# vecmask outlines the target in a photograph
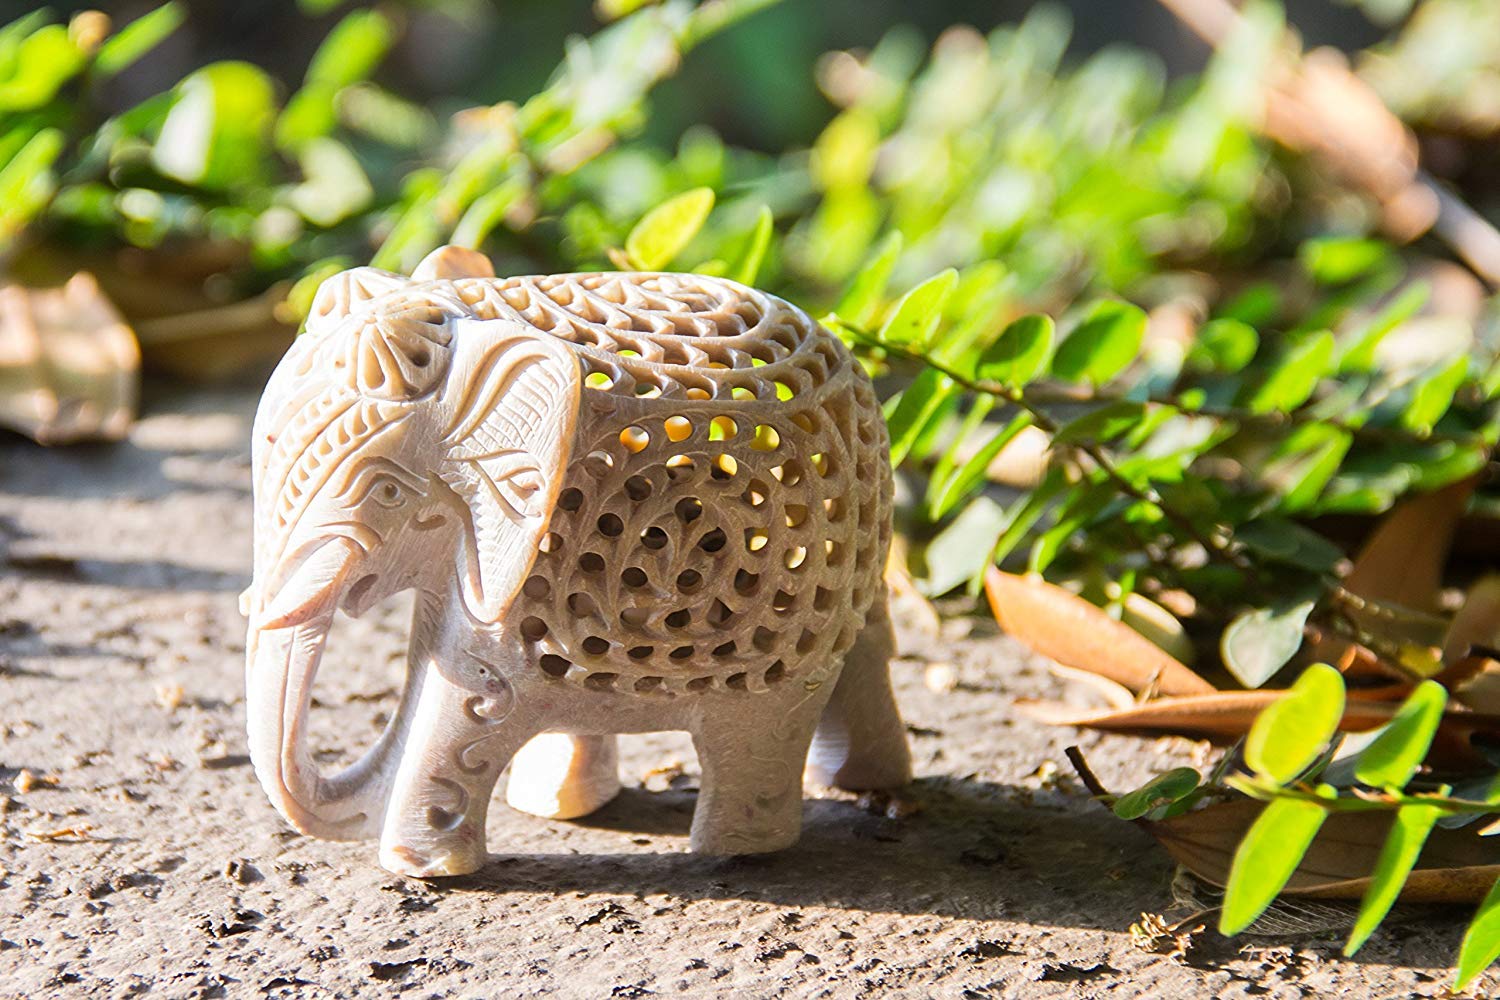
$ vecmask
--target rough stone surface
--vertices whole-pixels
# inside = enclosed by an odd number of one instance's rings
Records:
[[[147,996],[688,997],[1249,997],[1442,995],[1462,917],[1425,913],[1375,937],[1355,962],[1338,959],[1337,933],[1291,941],[1203,939],[1185,960],[1139,950],[1126,930],[1141,912],[1170,908],[1172,866],[1147,836],[1094,805],[1068,775],[1061,749],[1076,740],[1108,784],[1121,787],[1200,752],[1193,744],[1075,735],[1020,718],[1013,697],[1060,695],[1045,666],[978,618],[951,620],[942,638],[899,620],[898,695],[912,735],[918,781],[896,806],[832,791],[808,802],[802,842],[783,854],[733,861],[686,854],[697,767],[686,738],[675,734],[622,739],[623,795],[583,823],[542,820],[511,811],[497,795],[489,815],[491,862],[477,875],[435,883],[397,878],[371,865],[368,844],[319,842],[292,832],[261,795],[244,748],[243,625],[236,603],[250,572],[249,427],[256,391],[155,395],[126,444],[46,451],[18,438],[0,439],[0,915],[0,997]],[[393,705],[404,652],[402,608],[382,607],[359,621],[339,621],[319,682],[311,741],[325,766],[354,759]]]

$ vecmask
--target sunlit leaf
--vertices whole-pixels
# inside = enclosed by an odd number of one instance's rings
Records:
[[[1324,331],[1306,338],[1283,355],[1263,380],[1248,396],[1245,402],[1246,407],[1254,413],[1285,412],[1296,409],[1308,400],[1322,378],[1330,373],[1335,345],[1332,333]]]
[[[163,174],[190,185],[214,189],[252,185],[264,176],[267,131],[274,112],[274,84],[262,70],[245,62],[220,62],[204,67],[185,78],[177,87],[175,99],[152,150],[153,162]]]
[[[957,394],[959,389],[948,376],[932,368],[925,368],[904,390],[887,420],[891,443],[891,460],[893,465],[899,465],[910,451],[914,443],[944,402]]]
[[[1500,880],[1495,885],[1485,897],[1471,921],[1461,944],[1453,988],[1455,992],[1464,990],[1477,975],[1492,964],[1500,954]]]
[[[1224,632],[1221,641],[1221,654],[1226,667],[1245,687],[1258,688],[1295,656],[1303,641],[1303,628],[1316,602],[1308,600],[1280,606],[1248,610],[1237,615]]]
[[[924,552],[927,574],[919,583],[923,593],[932,597],[940,596],[964,583],[986,566],[990,553],[1007,522],[1006,513],[1002,507],[987,497],[981,496],[971,503],[927,545]]]
[[[1281,784],[1292,781],[1313,762],[1336,730],[1343,715],[1345,696],[1343,680],[1338,671],[1325,664],[1313,664],[1304,670],[1285,695],[1267,707],[1256,720],[1245,741],[1244,754],[1247,765],[1255,772]]]
[[[1390,246],[1382,241],[1356,238],[1328,237],[1308,240],[1299,248],[1299,261],[1316,282],[1330,285],[1347,283],[1387,263],[1391,258]]]
[[[313,55],[306,73],[306,82],[339,88],[364,80],[378,66],[395,40],[395,29],[388,17],[376,10],[356,10],[343,17],[329,33]]]
[[[1277,799],[1268,804],[1250,827],[1235,854],[1225,891],[1218,929],[1223,935],[1232,936],[1246,929],[1265,911],[1289,880],[1328,815],[1327,811],[1318,803],[1295,799]]]
[[[1128,303],[1104,299],[1093,306],[1082,321],[1059,345],[1052,359],[1051,372],[1058,379],[1071,382],[1085,382],[1100,385],[1115,377],[1135,358],[1140,349],[1146,326],[1146,315],[1140,308]]]
[[[812,149],[810,169],[813,179],[822,190],[831,190],[863,187],[868,181],[873,168],[880,139],[879,123],[870,111],[859,105],[837,115],[818,137]]]
[[[64,85],[83,69],[87,61],[85,53],[80,50],[64,26],[53,24],[42,26],[19,41],[9,61],[8,72],[0,72],[0,111],[24,111],[38,108],[50,101]]]
[[[1211,320],[1200,328],[1188,353],[1185,365],[1190,369],[1230,374],[1240,371],[1252,360],[1259,346],[1259,338],[1254,328],[1242,321],[1230,318]]]
[[[744,241],[740,255],[730,266],[728,274],[732,279],[746,285],[754,285],[774,232],[774,216],[769,206],[762,205],[757,213],[756,221]]]
[[[1063,444],[1081,441],[1107,443],[1139,425],[1145,417],[1150,404],[1121,400],[1098,408],[1063,425],[1053,437],[1054,444]]]
[[[1345,350],[1339,361],[1339,371],[1346,372],[1371,370],[1374,366],[1376,352],[1384,338],[1420,310],[1430,298],[1431,288],[1427,282],[1413,282],[1396,295],[1394,299],[1370,320]]]
[[[1142,817],[1161,806],[1176,802],[1196,790],[1201,777],[1198,771],[1190,767],[1179,767],[1155,777],[1141,787],[1116,799],[1112,807],[1114,814],[1121,819],[1132,820]]]
[[[1357,780],[1367,785],[1399,789],[1405,786],[1425,757],[1436,733],[1447,699],[1446,689],[1435,681],[1426,679],[1415,688],[1391,722],[1374,742],[1359,757],[1354,773]]]
[[[1371,881],[1363,897],[1357,917],[1344,950],[1346,957],[1355,954],[1383,920],[1396,900],[1437,820],[1446,813],[1442,808],[1428,805],[1404,805],[1397,812],[1372,874]]]
[[[708,188],[696,188],[671,198],[649,211],[630,232],[625,243],[625,250],[633,265],[641,270],[654,271],[667,267],[701,229],[714,205],[714,192]]]
[[[1033,314],[1020,317],[1007,325],[998,338],[981,353],[975,373],[979,379],[996,382],[1011,388],[1024,386],[1045,369],[1052,346],[1054,334],[1054,323],[1051,317],[1044,314]]]
[[[942,309],[958,284],[958,272],[950,268],[924,281],[907,292],[896,304],[878,332],[880,342],[900,346],[914,345],[920,348],[927,344],[942,319]]]
[[[982,445],[949,476],[942,480],[930,506],[930,515],[933,520],[940,520],[960,501],[985,480],[988,467],[1007,445],[1034,422],[1032,416],[1024,412],[1017,415]]]
[[[834,310],[835,314],[846,322],[861,329],[871,326],[878,314],[882,298],[891,273],[902,248],[903,241],[900,231],[892,231],[883,239],[867,262],[853,278]]]
[[[102,44],[94,59],[93,72],[103,77],[114,75],[139,60],[175,31],[186,17],[186,10],[180,2],[168,2],[130,22]]]
[[[1431,433],[1435,425],[1451,407],[1455,395],[1468,373],[1470,363],[1467,355],[1460,355],[1423,378],[1414,388],[1410,402],[1401,416],[1402,425],[1422,435]]]

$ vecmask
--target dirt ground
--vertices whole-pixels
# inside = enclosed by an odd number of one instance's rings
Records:
[[[490,815],[491,864],[475,877],[422,883],[378,869],[373,844],[319,843],[291,831],[263,798],[246,755],[243,733],[243,628],[236,597],[248,582],[250,518],[248,436],[255,391],[155,393],[127,444],[46,451],[13,436],[0,439],[0,997],[310,997],[874,997],[1385,997],[1442,995],[1462,920],[1428,912],[1377,935],[1354,962],[1338,958],[1338,933],[1291,941],[1203,939],[1184,959],[1141,949],[1127,930],[1142,912],[1170,909],[1172,866],[1145,833],[1114,819],[1068,776],[1062,748],[1078,741],[1107,785],[1125,787],[1203,748],[1050,730],[1017,714],[1014,697],[1060,695],[1047,668],[979,617],[951,619],[940,636],[904,621],[895,675],[919,773],[901,817],[842,793],[810,791],[802,843],[775,857],[734,860],[697,859],[685,851],[697,769],[686,737],[672,733],[623,741],[623,795],[586,822],[548,822],[510,811],[498,796]],[[315,745],[328,766],[360,749],[393,703],[403,642],[400,607],[338,624],[320,679]],[[934,662],[956,668],[956,688],[932,691],[923,679]]]

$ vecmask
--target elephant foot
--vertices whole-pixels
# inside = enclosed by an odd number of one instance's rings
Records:
[[[762,826],[756,829],[726,828],[713,823],[695,824],[690,839],[690,848],[693,853],[714,856],[738,856],[774,853],[795,845],[801,834],[801,800],[797,804],[797,816],[789,818],[779,826]]]
[[[406,844],[382,844],[379,856],[380,867],[397,875],[415,878],[451,877],[472,874],[484,866],[488,857],[483,846],[470,843],[434,845],[426,850],[418,850]]]
[[[533,738],[513,757],[506,795],[507,803],[514,809],[544,818],[562,820],[577,818],[590,814],[611,801],[620,791],[616,739],[612,736],[576,736],[560,733],[546,733]]]

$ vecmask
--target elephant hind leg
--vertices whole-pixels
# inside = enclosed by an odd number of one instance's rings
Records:
[[[588,815],[611,801],[620,791],[616,737],[612,735],[579,736],[565,733],[545,733],[531,739],[513,758],[506,793],[507,803],[517,810],[545,818],[564,820]]]
[[[857,791],[899,787],[911,779],[911,758],[905,730],[890,685],[889,662],[894,653],[894,636],[883,596],[871,609],[865,626],[846,654],[842,672],[815,732],[806,777],[817,783]]]

